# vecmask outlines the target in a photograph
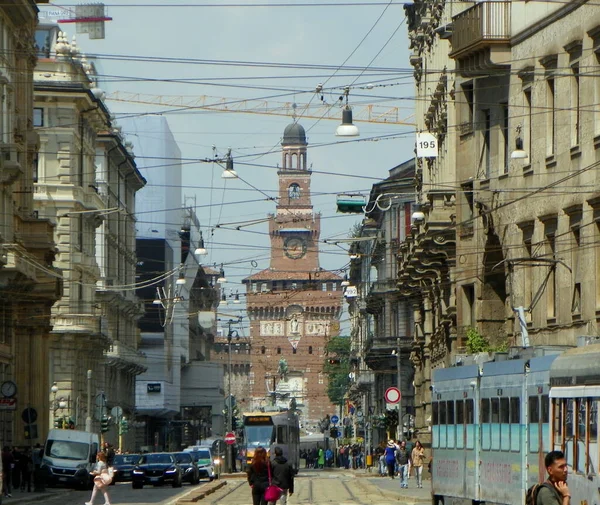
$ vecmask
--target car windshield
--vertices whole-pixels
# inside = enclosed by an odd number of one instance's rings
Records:
[[[211,459],[210,452],[211,451],[205,450],[199,450],[194,453],[196,459]]]
[[[49,457],[62,459],[83,461],[88,459],[89,449],[90,448],[89,444],[78,442],[59,440],[55,440],[49,439],[46,445],[45,455]]]
[[[116,465],[133,465],[139,460],[140,456],[136,454],[127,454],[125,455],[115,455],[113,462]]]
[[[187,453],[179,453],[175,454],[176,463],[188,463],[192,462],[191,454]]]
[[[146,455],[142,455],[139,461],[139,464],[164,464],[172,462],[170,454],[148,454]]]

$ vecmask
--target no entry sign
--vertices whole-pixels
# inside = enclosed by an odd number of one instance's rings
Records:
[[[231,445],[235,444],[236,440],[236,438],[235,433],[231,432],[229,432],[225,435],[224,439],[225,443],[229,445]]]
[[[392,404],[396,404],[400,402],[401,398],[401,393],[399,389],[395,387],[389,387],[385,392],[385,401],[388,403]]]

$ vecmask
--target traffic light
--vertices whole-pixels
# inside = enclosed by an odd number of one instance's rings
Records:
[[[332,427],[334,428],[330,428],[330,437],[334,439],[338,438],[338,431],[337,427]]]
[[[121,432],[121,434],[124,434],[128,432],[129,425],[128,424],[128,420],[124,417],[123,417],[120,424]]]
[[[109,428],[109,420],[108,416],[104,415],[103,415],[101,419],[101,432],[103,433],[108,432]]]

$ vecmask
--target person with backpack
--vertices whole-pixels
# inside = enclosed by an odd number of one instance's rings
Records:
[[[566,459],[562,451],[551,451],[545,457],[545,464],[548,475],[548,479],[529,488],[526,494],[526,505],[569,505],[571,496],[569,489],[567,485],[568,467]]]
[[[396,461],[398,469],[398,473],[401,480],[401,488],[408,488],[408,476],[410,472],[410,459],[411,455],[409,451],[406,447],[406,442],[402,441],[396,453]]]

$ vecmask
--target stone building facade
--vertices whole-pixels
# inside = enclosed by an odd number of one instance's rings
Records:
[[[43,439],[48,421],[48,356],[50,344],[50,312],[61,291],[61,273],[53,267],[55,252],[53,223],[36,213],[33,198],[33,187],[40,140],[34,130],[33,105],[33,71],[36,60],[34,41],[38,10],[33,0],[19,0],[0,7],[0,132],[0,266],[0,382],[14,383],[17,389],[10,387],[4,390],[0,415],[0,433],[3,445],[27,445],[25,426],[21,419],[21,411],[29,405],[37,411],[38,419],[31,437]]]
[[[269,234],[271,242],[271,254],[270,267],[246,278],[247,311],[250,322],[251,365],[250,378],[253,406],[258,407],[275,403],[283,408],[288,406],[294,397],[302,414],[302,423],[311,426],[335,411],[327,396],[327,378],[323,372],[325,345],[329,338],[338,335],[342,301],[341,279],[338,275],[320,268],[318,246],[320,231],[320,215],[313,213],[310,188],[311,171],[307,164],[307,144],[305,132],[301,125],[294,123],[285,128],[282,144],[282,164],[279,172],[279,195],[276,213],[269,216]]]

